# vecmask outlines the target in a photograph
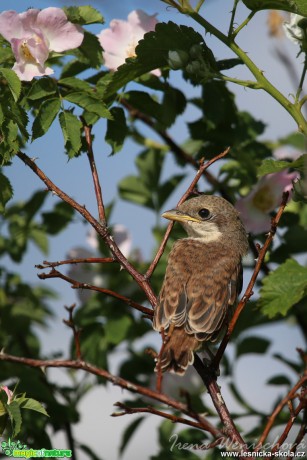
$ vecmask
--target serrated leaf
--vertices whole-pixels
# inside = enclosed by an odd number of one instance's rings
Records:
[[[92,90],[92,88],[90,84],[85,81],[75,77],[67,77],[59,80],[59,85],[62,85],[70,88],[81,90]]]
[[[21,398],[20,404],[20,408],[25,409],[26,409],[38,412],[44,415],[49,416],[42,404],[38,401],[31,398]],[[17,397],[15,401],[18,403],[19,399]]]
[[[285,263],[280,266],[263,279],[262,286],[260,293],[260,304],[262,313],[272,318],[279,314],[286,315],[290,308],[302,299],[306,295],[307,285],[307,269],[294,260],[288,259]]]
[[[78,105],[82,108],[86,109],[88,112],[92,112],[98,115],[103,118],[112,119],[112,115],[103,102],[97,98],[91,96],[84,92],[77,91],[72,93],[67,94],[64,98],[69,101]]]
[[[265,175],[282,171],[289,168],[293,168],[298,170],[303,173],[306,168],[307,164],[307,154],[303,154],[296,160],[291,162],[282,160],[274,160],[270,159],[264,160],[258,169],[257,174],[258,177],[261,177]]]
[[[103,62],[103,51],[100,43],[98,37],[90,33],[85,31],[83,41],[81,45],[75,52],[75,53],[81,62],[85,62],[89,66],[96,69],[100,68]]]
[[[34,82],[31,87],[26,97],[30,100],[38,100],[55,94],[57,90],[57,86],[54,80],[50,78],[42,78],[35,81]]]
[[[13,194],[13,189],[9,180],[5,175],[0,172],[0,213],[3,213],[5,210],[5,206],[8,201],[12,198]]]
[[[59,118],[60,125],[63,133],[65,144],[69,141],[71,147],[74,153],[79,153],[82,144],[81,139],[81,134],[82,124],[80,120],[74,114],[69,111],[65,110],[60,113]]]
[[[59,98],[53,98],[45,101],[40,106],[38,114],[35,119],[33,124],[32,131],[32,141],[44,135],[49,129],[57,115],[61,107],[61,103]]]
[[[89,24],[93,24],[97,23],[104,24],[104,19],[100,12],[96,9],[89,5],[86,6],[80,6],[64,7],[63,9],[68,18],[68,20],[76,24],[84,25]]]
[[[141,423],[144,419],[144,417],[139,417],[130,424],[125,429],[122,436],[122,441],[119,450],[120,455],[122,455],[130,440],[133,435]]]
[[[20,432],[22,420],[20,409],[18,404],[16,401],[12,401],[11,403],[6,406],[9,417],[12,424],[13,430],[13,437],[18,436],[16,435]]]
[[[168,52],[171,50],[182,50],[188,53],[193,45],[203,43],[203,37],[191,27],[183,26],[179,26],[171,21],[167,23],[158,23],[154,32],[147,32],[136,48],[136,58],[127,62],[118,68],[106,90],[105,96],[109,97],[129,82],[146,73],[158,68],[168,66]]]
[[[21,82],[17,75],[13,70],[4,68],[0,68],[0,72],[3,76],[7,82],[15,102],[17,101],[20,95],[21,89]]]
[[[273,9],[286,11],[301,15],[307,17],[307,5],[306,0],[243,0],[243,3],[250,9],[254,11],[258,11],[268,9]]]
[[[128,133],[128,128],[126,122],[125,114],[123,109],[118,107],[113,107],[110,111],[113,119],[107,121],[107,129],[105,139],[107,143],[111,146],[112,150],[111,155],[119,152],[122,148],[126,137]]]
[[[270,345],[270,341],[266,339],[254,336],[255,337],[247,337],[241,340],[238,344],[236,350],[236,357],[251,353],[264,354],[267,350]]]

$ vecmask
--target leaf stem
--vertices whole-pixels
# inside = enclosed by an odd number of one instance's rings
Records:
[[[231,17],[228,33],[229,38],[231,35],[232,37],[233,30],[234,20],[236,12],[237,7],[239,0],[234,0],[234,3],[233,8],[231,13]]]

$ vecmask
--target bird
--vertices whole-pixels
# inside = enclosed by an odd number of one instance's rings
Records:
[[[219,196],[203,194],[189,199],[175,208],[163,213],[162,217],[172,221],[179,222],[187,233],[187,237],[178,239],[174,244],[169,255],[164,279],[154,312],[153,325],[154,330],[159,331],[164,339],[155,369],[156,372],[170,372],[180,375],[184,375],[188,366],[194,363],[194,352],[210,343],[216,342],[228,325],[238,296],[241,291],[243,278],[242,259],[248,250],[248,236],[238,212],[230,202]]]

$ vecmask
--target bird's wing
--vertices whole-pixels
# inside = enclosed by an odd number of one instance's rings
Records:
[[[214,263],[212,268],[204,271],[204,273],[198,272],[190,281],[187,287],[187,321],[185,327],[186,331],[190,333],[194,333],[199,340],[214,340],[218,335],[230,312],[229,307],[234,304],[241,289],[242,281],[242,267],[240,261],[234,264],[232,260],[228,257],[224,257]]]
[[[195,249],[195,242],[191,243],[187,240],[179,240],[174,246],[170,254],[163,284],[159,297],[154,319],[154,329],[158,330],[165,329],[172,323],[177,327],[184,325],[186,331],[190,334],[195,334],[199,340],[209,340],[216,336],[223,324],[230,304],[234,304],[241,287],[242,269],[239,258],[230,253],[216,255],[217,248],[213,246],[204,250],[203,244]]]

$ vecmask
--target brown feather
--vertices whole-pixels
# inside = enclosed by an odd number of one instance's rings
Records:
[[[237,212],[230,203],[219,197],[209,196],[204,195],[190,200],[175,210],[168,211],[165,217],[180,221],[188,233],[189,237],[178,240],[174,245],[170,253],[163,283],[154,316],[153,326],[156,331],[170,331],[167,339],[163,346],[156,369],[183,374],[188,365],[192,364],[194,359],[194,351],[200,347],[203,342],[208,341],[212,342],[216,340],[229,321],[233,306],[242,287],[242,269],[241,260],[248,247],[246,234]],[[211,213],[209,219],[204,218],[204,223],[199,217],[198,211],[208,207]]]

